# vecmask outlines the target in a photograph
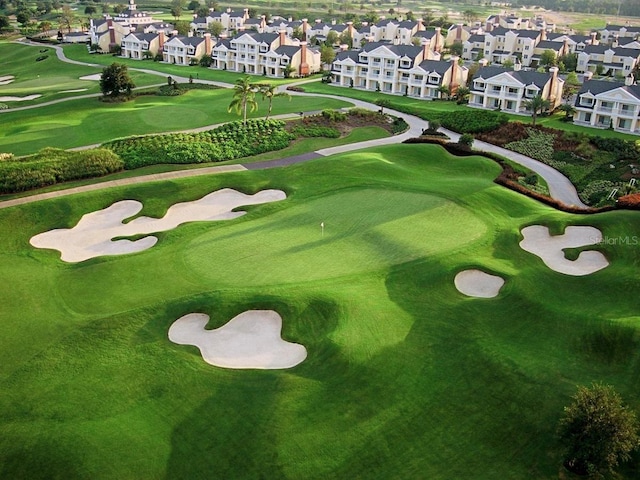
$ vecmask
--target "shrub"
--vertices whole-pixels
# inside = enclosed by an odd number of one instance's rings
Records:
[[[191,134],[181,133],[127,138],[109,142],[104,145],[121,156],[125,163],[125,169],[135,169],[143,166],[166,163],[197,163],[216,162],[234,159],[285,148],[294,137],[284,129],[284,122],[271,119],[269,120],[249,120],[245,126],[241,121],[228,123],[212,130]]]
[[[392,124],[392,134],[397,134],[406,131],[409,127],[409,126],[404,119],[399,117],[395,117]]]
[[[525,139],[508,143],[504,147],[508,149],[547,163],[553,160],[555,135],[529,128],[528,127],[527,132],[529,136]]]
[[[303,92],[305,91],[303,87],[295,86],[289,86],[285,89],[289,91],[299,92]]]
[[[460,111],[446,112],[438,114],[434,120],[439,120],[445,128],[452,130],[458,133],[479,133],[491,131],[508,122],[507,115],[490,111],[476,110],[464,110]]]
[[[336,129],[331,127],[313,126],[296,126],[290,131],[295,135],[305,137],[313,137],[336,138],[340,138],[340,132]]]
[[[617,206],[621,208],[640,209],[640,193],[631,194],[622,196],[618,199]]]
[[[67,151],[59,149],[46,148],[31,156],[18,159],[10,159],[0,162],[0,193],[14,193],[42,187],[71,180],[96,177],[122,170],[124,166],[122,159],[111,151],[103,148],[83,151]]]
[[[322,111],[322,116],[326,119],[331,122],[338,122],[346,120],[347,116],[347,114],[339,111],[337,110],[333,110],[327,109]]]
[[[458,141],[459,144],[467,147],[470,148],[472,147],[474,141],[474,137],[470,134],[465,134],[461,135]]]

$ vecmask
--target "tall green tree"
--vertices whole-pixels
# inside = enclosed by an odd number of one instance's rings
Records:
[[[532,125],[535,126],[538,113],[541,112],[550,107],[550,102],[542,97],[543,96],[539,94],[534,97],[530,99],[523,102],[524,107],[532,112]]]
[[[253,111],[257,110],[258,105],[255,99],[255,95],[258,89],[255,85],[250,82],[250,76],[245,76],[235,81],[233,98],[228,108],[229,113],[234,110],[243,117],[243,124],[246,125],[247,119],[247,110]]]
[[[335,60],[336,54],[333,48],[324,44],[320,49],[321,64],[329,66],[329,70],[334,60]]]
[[[125,64],[113,63],[111,65],[104,68],[101,75],[100,82],[100,88],[104,96],[115,97],[126,95],[125,96],[129,97],[133,88],[135,88],[135,85],[128,73],[128,68]]]
[[[258,84],[259,91],[264,101],[264,99],[268,100],[268,111],[265,119],[269,119],[272,109],[272,103],[274,98],[279,97],[291,99],[291,97],[288,93],[284,92],[277,92],[277,86],[272,84]]]
[[[610,385],[594,384],[590,387],[579,386],[571,404],[564,409],[564,416],[560,422],[559,431],[560,439],[564,446],[564,464],[569,470],[582,475],[597,475],[612,470],[622,461],[628,460],[632,451],[640,446],[639,427],[635,414],[624,405],[618,393]]]

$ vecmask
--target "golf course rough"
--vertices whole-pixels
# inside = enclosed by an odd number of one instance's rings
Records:
[[[223,189],[211,193],[196,201],[175,204],[169,208],[165,216],[159,219],[146,217],[139,217],[125,224],[125,220],[134,216],[142,210],[143,204],[137,201],[129,200],[119,201],[102,210],[85,214],[74,228],[68,229],[57,229],[42,233],[31,238],[30,242],[34,247],[60,250],[63,262],[78,262],[105,255],[120,255],[147,250],[156,244],[157,238],[151,235],[134,241],[125,239],[112,240],[117,237],[140,235],[171,230],[184,223],[198,221],[216,221],[233,219],[245,215],[245,211],[232,211],[236,208],[245,205],[253,205],[284,200],[287,194],[279,190],[265,190],[252,195],[247,195],[232,189]]]
[[[184,316],[175,321],[169,329],[168,336],[172,342],[183,345],[193,345],[199,348],[204,360],[211,365],[233,369],[284,369],[293,367],[301,363],[308,356],[304,346],[281,339],[282,319],[277,312],[270,310],[251,310],[239,314],[222,327],[214,330],[204,330],[210,316],[203,314],[193,313]]]

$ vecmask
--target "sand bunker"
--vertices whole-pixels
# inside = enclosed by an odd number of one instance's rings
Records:
[[[150,236],[133,241],[125,239],[113,241],[112,238],[140,235],[170,230],[184,223],[198,221],[213,221],[233,219],[245,215],[244,211],[231,211],[239,206],[267,203],[286,199],[286,194],[279,190],[265,190],[252,195],[247,195],[232,189],[223,189],[207,195],[199,200],[176,204],[170,207],[164,217],[159,219],[141,216],[123,225],[124,220],[133,216],[141,211],[142,205],[139,201],[128,200],[117,202],[102,210],[85,214],[74,228],[68,229],[56,229],[33,236],[30,240],[31,245],[37,248],[60,250],[63,262],[80,262],[88,259],[106,255],[119,255],[144,251],[156,244],[158,238]]]
[[[287,342],[281,338],[282,319],[277,312],[269,310],[249,310],[235,317],[222,327],[214,330],[204,330],[210,316],[204,314],[194,313],[183,316],[174,322],[169,329],[168,336],[170,341],[183,345],[193,345],[198,347],[204,360],[211,365],[235,369],[281,369],[294,367],[304,361],[307,355],[306,348],[299,344]]]
[[[505,282],[501,277],[488,274],[480,270],[474,269],[461,271],[455,276],[454,283],[457,289],[463,294],[471,297],[484,298],[492,298],[497,296]]]
[[[5,85],[9,84],[13,82],[15,78],[13,75],[9,75],[5,76],[0,76],[0,85]]]
[[[551,236],[547,227],[538,225],[522,228],[523,239],[519,244],[522,249],[540,257],[549,268],[557,272],[574,276],[583,276],[588,275],[607,267],[609,263],[604,255],[597,251],[582,251],[576,260],[567,260],[562,249],[569,248],[576,248],[596,244],[602,241],[602,233],[596,228],[588,226],[568,226],[563,235]]]
[[[81,80],[99,81],[101,78],[101,74],[91,74],[93,75],[88,75],[80,77],[78,78]]]
[[[58,93],[74,93],[86,91],[89,90],[86,88],[82,88],[78,89],[73,89],[61,91]]]
[[[36,99],[42,96],[41,94],[34,94],[23,97],[9,96],[2,96],[0,97],[0,101],[14,101],[18,102],[23,101],[28,101]]]

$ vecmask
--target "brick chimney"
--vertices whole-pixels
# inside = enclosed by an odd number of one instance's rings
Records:
[[[284,46],[286,41],[286,31],[284,30],[280,30],[279,33],[279,46]]]
[[[417,19],[417,24],[416,31],[424,31],[425,29],[422,18],[418,18],[420,19]]]
[[[570,52],[569,43],[569,39],[567,38],[565,38],[563,44],[561,55],[568,55]]]
[[[589,71],[586,71],[583,75],[583,83],[591,80],[593,76],[593,72]]]
[[[555,91],[557,83],[558,73],[559,69],[554,66],[548,69],[551,76],[549,86],[549,92],[548,99],[551,105],[550,104],[551,111],[555,107],[554,103],[557,97]]]
[[[340,44],[339,47],[340,51],[347,51],[348,49],[349,48],[347,44]]]
[[[544,27],[540,29],[540,41],[546,41],[547,39],[546,29]]]
[[[597,31],[596,33],[595,31],[590,33],[591,39],[591,45],[596,45],[598,44],[597,37]]]
[[[462,41],[462,36],[463,24],[459,23],[461,24],[457,24],[456,29],[456,35],[455,39],[459,41]]]
[[[434,37],[435,41],[434,47],[434,51],[439,52],[440,52],[441,48],[441,45],[439,45],[439,40],[441,28],[440,27],[436,27],[435,29],[435,33]]]
[[[107,19],[107,23],[109,34],[109,51],[116,44],[115,31],[113,24],[113,22],[110,18],[108,21]]]
[[[208,33],[208,32],[204,34],[205,46],[205,54],[207,55],[211,55],[212,51],[211,33]]]
[[[307,32],[309,29],[308,20],[307,18],[303,18],[302,21],[301,29],[302,29],[303,37],[306,41],[307,37]]]
[[[307,42],[303,40],[300,44],[300,53],[301,61],[299,71],[300,76],[305,76],[309,75],[310,71],[309,65],[307,61]]]
[[[158,37],[159,51],[162,52],[163,50],[164,45],[165,41],[165,35],[164,31],[160,30],[158,33]]]
[[[244,8],[243,13],[243,20],[246,20],[250,18],[249,15],[249,10],[248,8]]]
[[[424,38],[422,48],[423,46],[423,60],[428,60],[430,56],[429,54],[430,46],[430,41],[429,39],[425,39]]]
[[[354,31],[353,22],[351,21],[347,22],[346,23],[347,27],[349,36],[353,39],[354,35]]]
[[[455,94],[457,90],[459,85],[457,79],[459,67],[458,62],[459,57],[455,56],[451,56],[451,76],[449,85],[451,94]],[[447,77],[443,77],[443,86],[444,84],[444,79]]]

